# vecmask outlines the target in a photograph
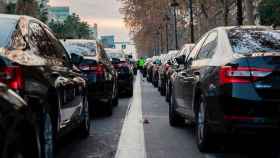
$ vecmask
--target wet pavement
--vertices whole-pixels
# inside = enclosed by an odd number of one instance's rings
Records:
[[[216,150],[211,153],[200,153],[196,146],[193,127],[189,126],[180,127],[176,128],[169,125],[168,116],[168,105],[165,101],[165,98],[160,96],[159,92],[148,82],[138,76],[135,82],[134,98],[121,98],[118,106],[114,108],[114,113],[112,117],[95,117],[92,121],[92,130],[89,138],[85,139],[81,139],[77,134],[73,133],[64,140],[57,155],[58,158],[143,158],[229,158],[254,158],[258,157],[262,158],[277,157],[275,153],[278,153],[280,148],[276,138],[270,138],[268,134],[263,137],[245,137],[239,138],[231,137],[231,139],[217,138]]]

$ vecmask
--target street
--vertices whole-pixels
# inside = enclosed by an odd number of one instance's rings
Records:
[[[133,157],[154,158],[225,158],[270,157],[276,157],[273,149],[277,150],[274,144],[270,144],[271,142],[269,138],[259,139],[261,138],[255,139],[253,137],[243,138],[236,138],[232,137],[225,146],[218,146],[218,148],[215,152],[204,154],[199,152],[196,145],[193,128],[187,125],[184,127],[176,128],[169,126],[168,113],[168,105],[155,88],[149,83],[138,75],[134,84],[135,88],[133,98],[121,98],[119,105],[115,109],[113,116],[108,118],[100,116],[94,117],[92,121],[92,128],[90,136],[86,139],[81,139],[74,133],[64,139],[60,146],[57,156],[59,158],[127,158],[133,156]],[[142,110],[136,109],[132,106],[137,106],[137,102],[133,100],[138,100],[137,95],[141,98],[142,106],[141,104]],[[141,133],[142,131],[144,134],[144,141],[141,141]],[[127,119],[127,117],[131,117],[138,116],[138,118]],[[137,131],[132,130],[137,126]],[[132,135],[129,132],[137,132]],[[140,85],[141,87],[141,94],[139,92]],[[223,141],[217,140],[217,143]],[[142,111],[142,115],[138,113]],[[141,121],[137,119],[141,117]],[[133,115],[129,116],[131,112]]]

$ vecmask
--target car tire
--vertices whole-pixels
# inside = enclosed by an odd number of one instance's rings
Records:
[[[127,92],[127,96],[129,97],[133,97],[133,87],[131,90],[130,88]]]
[[[3,153],[1,153],[0,157],[5,158],[36,158],[40,157],[39,142],[37,141],[38,139],[38,135],[32,132],[30,134],[30,131],[23,131],[27,129],[22,130],[18,129],[16,130],[14,130],[9,133],[12,137],[4,144],[3,144],[2,148]],[[31,128],[29,127],[24,127],[29,129]]]
[[[111,99],[106,103],[105,110],[104,108],[106,116],[112,116],[113,112],[113,106],[112,99]]]
[[[185,118],[184,118],[177,113],[179,112],[176,112],[175,107],[175,98],[172,94],[171,96],[171,100],[169,106],[169,121],[170,125],[174,127],[183,126],[185,123]]]
[[[166,83],[165,87],[166,85],[166,90],[165,99],[169,104],[170,100],[170,89],[167,83]]]
[[[211,148],[210,148],[212,145],[213,136],[209,127],[206,120],[207,120],[207,104],[205,99],[203,95],[201,95],[198,103],[199,105],[196,115],[196,122],[195,129],[197,145],[200,152],[209,152]]]
[[[40,118],[39,125],[40,129],[39,130],[40,138],[41,150],[42,158],[54,158],[54,150],[55,142],[54,129],[53,122],[51,116],[51,115],[48,110],[43,110],[39,117]]]
[[[80,133],[82,138],[87,138],[89,136],[90,132],[91,125],[90,116],[90,111],[89,104],[87,98],[85,98],[83,111],[82,114],[82,119],[80,127]]]
[[[117,93],[115,97],[113,100],[113,106],[116,106],[114,107],[118,106],[119,102],[119,97]]]

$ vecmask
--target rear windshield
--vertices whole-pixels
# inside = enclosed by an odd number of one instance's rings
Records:
[[[280,52],[280,32],[274,31],[261,30],[247,29],[233,29],[228,31],[228,37],[233,50],[233,52],[237,53],[248,54],[258,52]]]
[[[17,22],[17,20],[5,18],[0,18],[0,47],[4,47],[7,46],[9,41],[11,37],[13,32],[15,29]]]
[[[73,47],[77,47],[75,48],[79,47],[79,49],[83,48],[87,50],[89,50],[85,52],[85,51],[81,53],[83,54],[81,55],[88,56],[96,56],[96,53],[97,47],[95,42],[85,41],[68,41],[70,42],[65,42],[65,45],[70,45],[73,49]],[[74,50],[74,53],[72,48],[72,52],[71,53],[77,54],[82,52],[76,52]]]
[[[119,59],[124,58],[124,55],[122,53],[112,52],[107,52],[108,57],[111,58],[115,58]]]

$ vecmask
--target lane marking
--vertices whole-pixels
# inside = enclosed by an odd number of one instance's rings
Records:
[[[115,158],[147,158],[144,136],[144,130],[142,120],[143,122],[142,107],[142,95],[140,81],[141,83],[140,75],[138,74],[135,82],[133,96],[132,101],[127,114],[124,121],[118,145],[118,148],[116,153]]]

